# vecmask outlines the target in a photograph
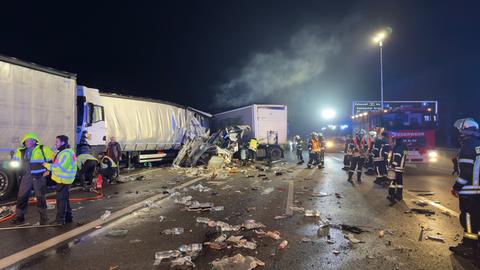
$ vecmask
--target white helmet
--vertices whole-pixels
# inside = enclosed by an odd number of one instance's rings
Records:
[[[472,130],[477,130],[479,129],[479,125],[478,124],[474,119],[470,118],[463,118],[465,119],[460,119],[456,121],[455,120],[454,127],[456,128],[460,131],[468,129]]]

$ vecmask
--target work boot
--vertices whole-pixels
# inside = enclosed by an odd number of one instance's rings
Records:
[[[451,251],[456,255],[463,257],[467,259],[475,259],[475,247],[464,240],[465,241],[461,243],[456,246],[453,246],[449,247],[450,252]]]
[[[348,177],[347,181],[351,183],[352,183],[353,172],[348,171],[350,172],[348,172]]]
[[[25,223],[25,218],[23,217],[16,217],[11,223],[14,225],[20,225]]]
[[[363,181],[361,179],[362,173],[361,172],[357,172],[357,181],[359,182]]]
[[[385,198],[388,198],[386,199],[390,201],[389,207],[390,206],[391,206],[395,205],[396,201],[394,197],[390,195],[389,195]]]
[[[374,181],[374,183],[378,185],[382,185],[382,178],[377,177]]]
[[[39,223],[39,225],[43,226],[44,225],[48,225],[48,217],[41,217]]]

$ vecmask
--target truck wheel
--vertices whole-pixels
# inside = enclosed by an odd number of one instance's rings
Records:
[[[11,195],[16,185],[14,177],[1,170],[0,171],[0,199],[2,199],[6,198]]]
[[[280,160],[282,157],[282,150],[279,148],[275,147],[270,150],[270,159],[273,161]]]

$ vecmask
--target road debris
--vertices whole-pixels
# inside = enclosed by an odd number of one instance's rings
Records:
[[[423,214],[427,216],[434,215],[435,215],[435,212],[433,210],[425,209],[416,208],[412,208],[408,211],[405,211],[405,213],[410,213]]]
[[[102,220],[106,220],[111,214],[111,211],[107,210],[105,212],[101,217]]]
[[[363,242],[356,238],[355,237],[354,235],[350,233],[351,234],[345,235],[343,236],[351,242],[349,243],[356,244]]]
[[[304,215],[306,217],[320,217],[320,211],[318,210],[305,210]]]
[[[445,242],[443,238],[438,236],[427,236],[426,239],[429,240],[440,242],[444,243]]]
[[[263,191],[261,194],[263,195],[267,195],[273,192],[274,190],[274,188],[270,187],[268,188],[267,188],[264,190]]]
[[[303,212],[306,210],[302,207],[292,206],[290,206],[289,209],[294,212]]]
[[[258,223],[254,220],[247,220],[240,226],[243,228],[247,230],[252,230],[266,227],[265,225],[259,222]]]
[[[304,243],[309,243],[314,241],[310,238],[306,237],[305,237],[301,239],[301,242]]]
[[[265,263],[254,257],[248,256],[244,257],[244,256],[240,254],[236,254],[235,256],[231,257],[225,257],[221,259],[216,260],[211,263],[216,270],[250,270],[255,268],[258,266],[263,266],[266,264]]]
[[[167,229],[163,231],[162,230],[162,234],[171,235],[179,235],[184,233],[184,228],[178,227],[175,228]]]
[[[320,237],[324,237],[329,235],[330,233],[330,225],[328,224],[321,224],[317,231],[317,235]]]
[[[134,239],[129,241],[130,244],[140,243],[143,241],[139,239]]]
[[[384,230],[380,230],[379,233],[379,238],[383,238],[385,234]]]
[[[177,250],[170,250],[168,251],[160,251],[155,253],[155,259],[154,266],[156,266],[160,264],[163,260],[168,260],[180,257],[181,256],[181,252]]]
[[[192,257],[190,256],[186,256],[184,257],[180,257],[173,260],[171,262],[170,268],[173,268],[178,266],[185,267],[189,267],[194,268],[195,266],[195,265],[192,261]]]
[[[283,240],[278,246],[279,249],[285,249],[287,247],[288,243],[288,242],[287,240]]]
[[[333,250],[333,254],[338,255],[341,253],[341,252],[337,250]]]
[[[275,220],[284,219],[288,218],[288,216],[286,215],[279,215],[274,217]]]
[[[416,205],[421,207],[425,207],[429,205],[428,203],[422,200],[413,200],[413,201]]]
[[[423,235],[425,230],[424,226],[421,226],[420,233],[419,232],[419,237],[418,241],[422,241],[423,239]]]
[[[353,233],[358,234],[360,234],[364,232],[368,232],[368,231],[361,228],[357,226],[355,226],[344,224],[340,224],[339,227],[343,230]]]
[[[199,185],[196,185],[190,188],[192,190],[200,192],[210,192],[211,190],[211,188],[203,186],[202,184],[197,184]]]
[[[324,192],[315,192],[310,196],[315,197],[324,197],[332,195]]]
[[[281,239],[280,232],[276,231],[269,231],[265,233],[265,236],[271,238],[275,240],[277,240]]]

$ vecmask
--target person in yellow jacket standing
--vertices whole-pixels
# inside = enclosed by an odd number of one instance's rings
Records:
[[[15,154],[12,159],[21,163],[20,179],[20,183],[17,197],[16,212],[16,219],[11,223],[18,225],[25,222],[25,216],[27,209],[30,192],[33,187],[37,202],[37,206],[40,216],[40,225],[46,225],[48,221],[47,213],[46,194],[46,178],[43,176],[46,170],[42,165],[42,163],[51,161],[53,157],[54,153],[49,147],[42,145],[38,137],[35,133],[26,133],[21,142],[21,146],[17,149]]]
[[[249,152],[249,159],[253,162],[257,161],[256,160],[257,148],[258,142],[256,138],[254,136],[249,142],[249,148],[248,146]]]
[[[43,166],[51,172],[51,178],[56,184],[56,203],[57,213],[55,223],[58,225],[62,225],[73,222],[73,216],[69,201],[70,189],[70,185],[74,182],[77,169],[76,155],[68,143],[68,137],[64,135],[60,135],[56,137],[55,146],[59,152],[56,155],[53,163],[44,163]]]

